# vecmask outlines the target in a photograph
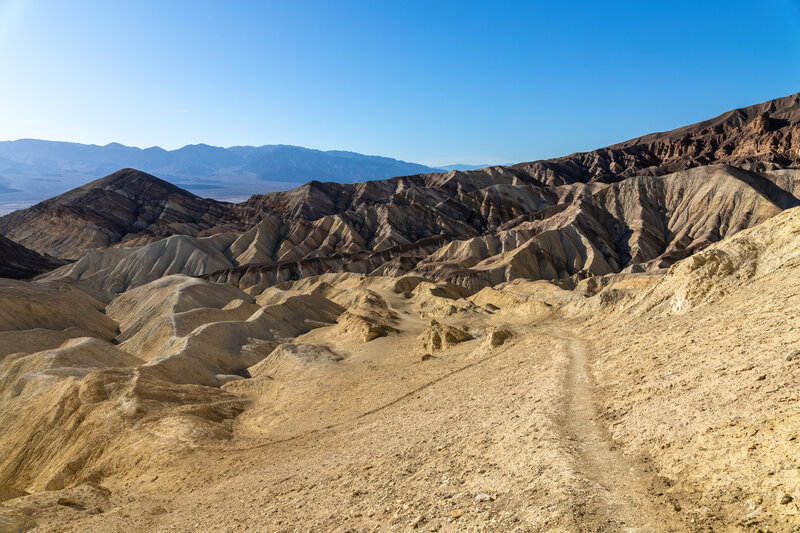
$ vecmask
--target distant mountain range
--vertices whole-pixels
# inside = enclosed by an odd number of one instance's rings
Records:
[[[380,156],[370,156],[348,151],[323,151],[288,145],[240,146],[225,148],[202,144],[190,145],[174,150],[167,150],[157,147],[142,149],[113,143],[103,146],[29,139],[0,142],[0,171],[36,175],[66,175],[83,172],[97,178],[122,168],[133,167],[169,178],[192,178],[221,179],[244,176],[267,181],[307,181],[312,179],[342,182],[367,179],[375,179],[440,170],[423,165]]]
[[[491,166],[498,166],[497,164],[491,164],[487,163],[485,164],[472,165],[464,164],[454,164],[437,166],[436,168],[443,171],[449,171],[453,170],[460,171],[467,171],[476,170],[484,168]],[[510,166],[512,163],[503,163],[498,165],[501,166]]]
[[[289,145],[239,146],[224,148],[204,144],[190,145],[174,150],[153,147],[144,149],[113,143],[103,146],[30,139],[0,142],[0,195],[11,195],[0,200],[15,201],[37,201],[124,168],[132,167],[160,176],[201,195],[227,198],[244,197],[252,194],[290,188],[312,180],[346,183],[454,169],[463,170],[476,168],[465,164],[436,168],[386,157],[366,155],[347,151],[324,151]]]
[[[87,252],[117,247],[151,246],[147,261],[138,256],[129,258],[137,274],[124,272],[117,259],[128,252],[113,251],[102,264],[121,274],[122,289],[134,278],[143,280],[157,272],[150,259],[172,272],[161,248],[164,238],[181,237],[170,242],[186,251],[196,239],[225,234],[212,252],[214,269],[239,269],[220,276],[270,277],[269,284],[296,276],[334,272],[347,260],[349,271],[371,272],[387,262],[380,272],[402,271],[455,283],[475,290],[519,277],[543,279],[665,267],[732,233],[759,223],[785,209],[800,206],[800,94],[729,112],[710,120],[667,132],[651,134],[597,150],[550,159],[473,171],[417,174],[358,184],[311,181],[293,190],[254,195],[242,202],[224,203],[201,197],[172,183],[136,169],[125,169],[29,207],[0,217],[0,233],[30,250],[65,260],[81,259]],[[82,277],[98,265],[93,257],[75,268]],[[249,263],[269,265],[267,270],[247,271]],[[210,268],[190,271],[194,275],[211,273]],[[190,253],[185,258],[194,266],[198,256]],[[247,233],[235,246],[230,240]]]

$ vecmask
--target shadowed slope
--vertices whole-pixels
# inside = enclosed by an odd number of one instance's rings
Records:
[[[43,256],[18,244],[2,235],[0,235],[0,277],[4,278],[23,279],[31,278],[42,273],[52,270],[64,264],[63,261],[56,260],[48,257]]]

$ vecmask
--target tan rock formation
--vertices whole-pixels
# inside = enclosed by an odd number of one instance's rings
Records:
[[[125,172],[1,220],[0,227],[45,249],[76,252],[75,261],[32,281],[0,280],[0,529],[76,531],[231,530],[241,526],[269,532],[302,527],[318,531],[408,529],[439,531],[795,531],[800,513],[800,472],[796,461],[800,424],[800,209],[797,205],[797,96],[729,113],[704,123],[553,161],[344,185],[316,183],[231,206],[198,199],[153,178]]]

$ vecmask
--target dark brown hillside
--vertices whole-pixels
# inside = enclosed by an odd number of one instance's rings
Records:
[[[0,278],[27,279],[54,269],[64,264],[64,262],[43,256],[9,239],[0,234]]]
[[[230,209],[227,204],[197,197],[191,193],[148,174],[134,169],[124,169],[23,210],[14,212],[0,218],[0,230],[13,239],[34,250],[64,258],[77,258],[86,250],[103,248],[132,239],[157,238],[175,234],[197,235],[227,222]]]

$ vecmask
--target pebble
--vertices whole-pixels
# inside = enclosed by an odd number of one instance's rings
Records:
[[[794,500],[792,496],[788,494],[784,494],[780,500],[780,504],[785,505],[790,503]]]
[[[475,500],[478,501],[491,501],[492,499],[490,495],[485,493],[481,493],[476,495]]]

